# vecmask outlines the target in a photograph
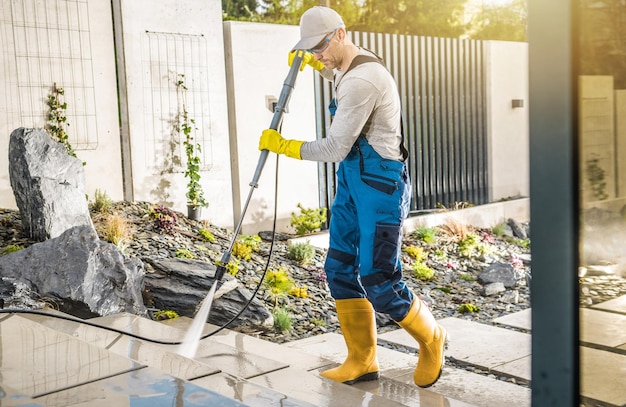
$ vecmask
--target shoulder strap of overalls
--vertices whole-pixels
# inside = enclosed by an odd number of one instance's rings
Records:
[[[344,73],[342,77],[346,75],[350,70],[359,65],[364,63],[371,62],[377,62],[384,66],[385,66],[383,59],[371,51],[367,50],[376,56],[363,55],[361,54],[355,57],[348,68]],[[409,153],[404,144],[404,132],[403,119],[401,114],[401,141],[400,148],[403,159],[404,162],[408,157]]]

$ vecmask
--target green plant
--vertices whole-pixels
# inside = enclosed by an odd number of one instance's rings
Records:
[[[154,319],[158,321],[172,319],[178,318],[179,314],[174,311],[170,310],[159,310],[161,311],[157,311],[154,315]]]
[[[175,254],[177,258],[181,258],[194,259],[196,256],[189,250],[185,248],[180,248],[176,250]]]
[[[499,223],[491,228],[491,233],[496,236],[501,237],[503,236],[506,230],[506,224],[504,223]]]
[[[451,293],[451,289],[448,287],[444,287],[441,286],[433,288],[440,291],[441,291],[447,294],[449,294]]]
[[[419,279],[425,281],[431,280],[434,276],[435,271],[424,263],[422,262],[415,262],[412,264],[412,268],[414,276]]]
[[[204,192],[200,183],[201,176],[200,175],[201,161],[200,157],[201,149],[201,145],[196,142],[194,131],[198,129],[195,126],[195,120],[189,116],[186,103],[186,93],[188,89],[184,82],[184,74],[178,74],[178,78],[176,82],[176,87],[180,102],[178,132],[182,134],[184,139],[183,144],[186,156],[186,169],[184,176],[188,179],[186,196],[187,200],[187,205],[194,207],[205,207],[209,205],[204,196]]]
[[[480,309],[479,307],[469,303],[464,303],[466,304],[461,304],[456,310],[462,313],[472,313],[480,311]]]
[[[295,228],[296,235],[303,235],[321,230],[323,225],[327,219],[327,208],[322,208],[314,209],[304,208],[302,204],[298,203],[297,207],[301,210],[299,215],[292,211],[290,225]]]
[[[436,230],[435,228],[425,227],[420,227],[413,233],[414,237],[422,241],[427,244],[434,243],[436,238]]]
[[[413,259],[417,262],[422,262],[426,260],[428,256],[428,255],[421,247],[413,245],[409,245],[409,246],[404,247],[403,246],[402,251],[406,253]]]
[[[511,244],[517,245],[519,247],[523,249],[528,249],[530,246],[530,239],[521,239],[510,236],[505,236],[505,241]]]
[[[322,320],[324,319],[316,318],[312,318],[308,321],[315,326],[322,327],[327,326],[326,321]]]
[[[605,171],[600,167],[599,163],[599,159],[594,158],[586,161],[586,165],[585,169],[587,178],[591,185],[592,194],[596,200],[603,200],[608,198],[608,195],[605,190],[606,186],[605,177]]]
[[[231,276],[236,276],[239,270],[239,266],[240,262],[238,259],[234,259],[230,261],[229,262],[226,267],[228,274],[233,275]]]
[[[261,240],[259,236],[240,235],[237,240],[233,245],[231,253],[242,260],[250,260],[253,252],[258,250],[260,247]]]
[[[307,298],[308,296],[307,285],[302,285],[304,286],[295,286],[290,289],[288,293],[290,295],[299,298]]]
[[[94,202],[92,204],[92,210],[97,213],[102,213],[106,212],[110,209],[112,202],[106,192],[96,189],[94,198]]]
[[[64,145],[69,155],[73,157],[77,157],[75,152],[69,141],[69,137],[65,129],[66,126],[69,126],[66,115],[67,107],[67,103],[63,101],[64,89],[58,86],[54,83],[50,94],[48,95],[47,104],[50,110],[48,114],[48,120],[46,126],[46,130],[48,131],[52,138]]]
[[[199,229],[198,233],[202,238],[205,241],[211,242],[211,243],[216,241],[215,236],[209,230],[205,229]]]
[[[477,235],[473,233],[467,233],[464,238],[460,239],[457,244],[458,244],[458,250],[460,255],[467,258],[472,257],[479,248],[479,239]]]
[[[289,276],[287,270],[280,268],[276,270],[268,270],[266,277],[264,281],[264,285],[268,288],[270,296],[274,301],[276,307],[280,298],[285,298],[294,285],[293,282]]]
[[[297,243],[289,245],[287,251],[287,257],[290,259],[300,263],[301,265],[305,265],[309,263],[314,259],[315,253],[315,247],[306,241],[305,243]]]
[[[1,250],[0,251],[0,256],[5,255],[21,250],[23,250],[23,247],[18,245],[7,245]]]
[[[156,229],[160,232],[165,232],[170,234],[174,234],[177,223],[177,215],[173,211],[166,207],[162,205],[157,205],[150,208],[148,212],[148,216],[154,220],[155,225]]]
[[[461,273],[460,276],[461,279],[465,281],[471,282],[476,280],[476,277],[470,273]]]
[[[289,312],[286,308],[281,307],[271,311],[274,319],[274,327],[281,332],[285,332],[291,329],[292,325],[292,319]]]

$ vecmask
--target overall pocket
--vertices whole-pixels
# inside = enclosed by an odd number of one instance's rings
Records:
[[[373,250],[373,266],[375,269],[390,270],[394,270],[398,259],[401,231],[401,224],[378,223],[375,230]]]

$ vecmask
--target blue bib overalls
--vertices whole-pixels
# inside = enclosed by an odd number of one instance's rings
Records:
[[[387,314],[396,321],[402,320],[407,314],[413,301],[413,294],[402,280],[401,251],[402,223],[408,214],[411,188],[406,163],[382,158],[361,134],[346,158],[340,163],[337,172],[337,190],[331,210],[330,229],[330,244],[325,264],[325,269],[331,294],[335,299],[368,298],[376,311]]]

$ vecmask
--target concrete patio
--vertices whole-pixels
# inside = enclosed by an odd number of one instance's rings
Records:
[[[229,330],[223,330],[201,341],[195,357],[187,358],[177,353],[178,343],[183,338],[192,319],[182,318],[158,322],[128,314],[100,317],[88,321],[111,329],[99,328],[87,324],[54,317],[55,311],[49,311],[49,315],[22,313],[0,315],[0,388],[0,406],[335,406],[529,406],[531,370],[530,309],[494,320],[494,326],[449,317],[438,321],[449,331],[450,341],[446,357],[458,367],[447,366],[438,382],[429,389],[421,389],[412,384],[412,374],[417,358],[414,354],[403,353],[379,345],[380,380],[349,386],[327,380],[319,376],[319,371],[341,362],[346,355],[342,336],[330,333],[280,345]],[[582,310],[581,362],[583,367],[582,394],[586,401],[604,406],[626,406],[626,391],[623,386],[626,358],[626,296]],[[414,348],[416,343],[402,329],[379,334],[379,344],[392,343]],[[478,374],[459,366],[472,366],[490,374]],[[212,332],[216,327],[206,324],[205,333]]]

